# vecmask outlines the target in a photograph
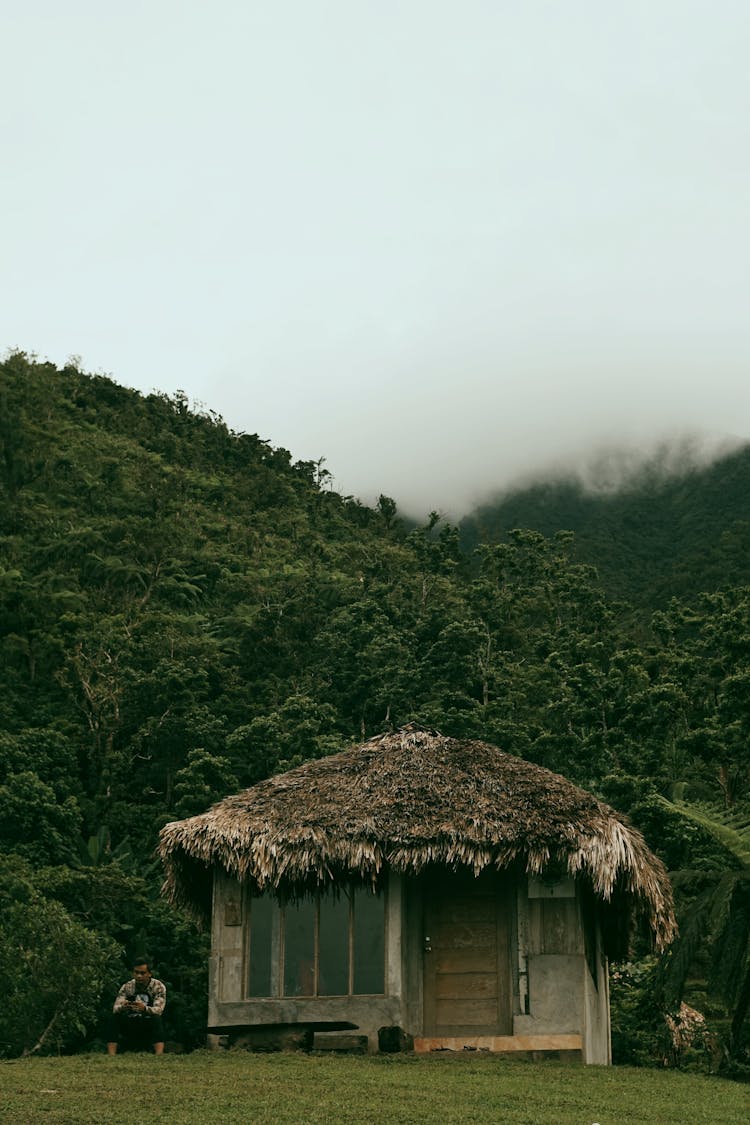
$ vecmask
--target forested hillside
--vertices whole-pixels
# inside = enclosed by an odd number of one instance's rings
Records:
[[[712,827],[715,810],[743,810],[748,794],[750,715],[750,592],[736,538],[707,585],[645,617],[601,585],[591,559],[570,534],[520,530],[462,553],[457,529],[431,517],[424,527],[408,531],[388,496],[371,509],[332,490],[323,464],[297,462],[254,435],[233,433],[219,417],[191,410],[183,395],[139,395],[106,379],[12,355],[0,367],[0,807],[0,964],[25,968],[2,979],[0,1054],[77,1045],[95,1033],[96,1004],[107,1002],[122,970],[118,952],[148,949],[170,984],[172,1033],[188,1044],[200,1041],[205,1001],[205,940],[160,901],[153,852],[159,827],[288,765],[411,720],[482,739],[566,774],[630,813],[672,869],[701,870],[681,893],[688,908],[725,872],[736,873],[714,915],[714,962],[723,969],[711,986],[717,1012],[734,1011],[737,1044],[750,998],[747,927],[736,937],[749,886],[740,851],[718,841]],[[722,517],[720,488],[711,536],[732,532],[740,508],[732,500]],[[664,799],[677,796],[708,802],[702,823]],[[645,524],[632,527],[633,554],[649,555]],[[60,965],[78,966],[76,987],[60,988]]]
[[[548,536],[563,529],[575,532],[575,558],[595,566],[608,595],[626,599],[641,609],[663,608],[673,596],[688,597],[733,583],[741,586],[750,583],[750,445],[745,445],[705,466],[685,457],[679,470],[666,455],[655,456],[613,491],[594,491],[575,477],[552,480],[515,490],[484,504],[461,522],[462,545],[469,550],[482,541],[499,542],[515,527],[533,528]]]

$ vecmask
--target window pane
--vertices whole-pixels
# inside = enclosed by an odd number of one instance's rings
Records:
[[[264,997],[272,995],[272,978],[273,916],[278,910],[275,901],[268,896],[251,899],[250,914],[250,950],[249,997]]]
[[[312,996],[314,989],[314,942],[315,902],[307,899],[297,903],[287,903],[284,909],[284,995],[290,996],[297,995]]]
[[[354,977],[353,992],[359,994],[384,994],[384,898],[382,894],[377,896],[366,890],[357,890],[354,899]]]
[[[338,899],[331,894],[320,896],[319,937],[319,968],[318,995],[344,995],[348,994],[349,970],[349,898],[343,891]]]

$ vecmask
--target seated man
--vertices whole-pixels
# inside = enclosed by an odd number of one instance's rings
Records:
[[[166,990],[164,984],[152,976],[147,958],[136,958],[133,967],[133,978],[121,986],[113,1006],[113,1012],[109,1020],[107,1051],[109,1055],[116,1055],[119,1042],[127,1049],[143,1049],[152,1047],[156,1055],[163,1055],[164,1047],[161,1016],[166,1005]]]

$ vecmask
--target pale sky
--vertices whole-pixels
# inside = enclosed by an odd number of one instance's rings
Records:
[[[545,465],[581,457],[607,442],[643,445],[686,430],[750,439],[750,4],[743,0],[175,0],[92,0],[1,0],[3,57],[0,79],[3,167],[0,179],[0,349],[18,347],[62,364],[69,356],[138,390],[184,391],[239,430],[253,432],[303,459],[326,458],[337,489],[370,500],[385,491],[406,510],[460,513],[488,492]]]

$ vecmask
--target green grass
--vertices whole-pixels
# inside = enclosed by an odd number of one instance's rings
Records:
[[[275,1123],[441,1123],[501,1122],[512,1125],[620,1125],[633,1122],[660,1125],[746,1125],[750,1119],[750,1088],[715,1078],[680,1072],[522,1062],[488,1058],[325,1057],[290,1054],[266,1055],[229,1052],[199,1052],[186,1056],[123,1055],[112,1059],[99,1055],[0,1062],[0,1118],[1,1122],[142,1123]]]

